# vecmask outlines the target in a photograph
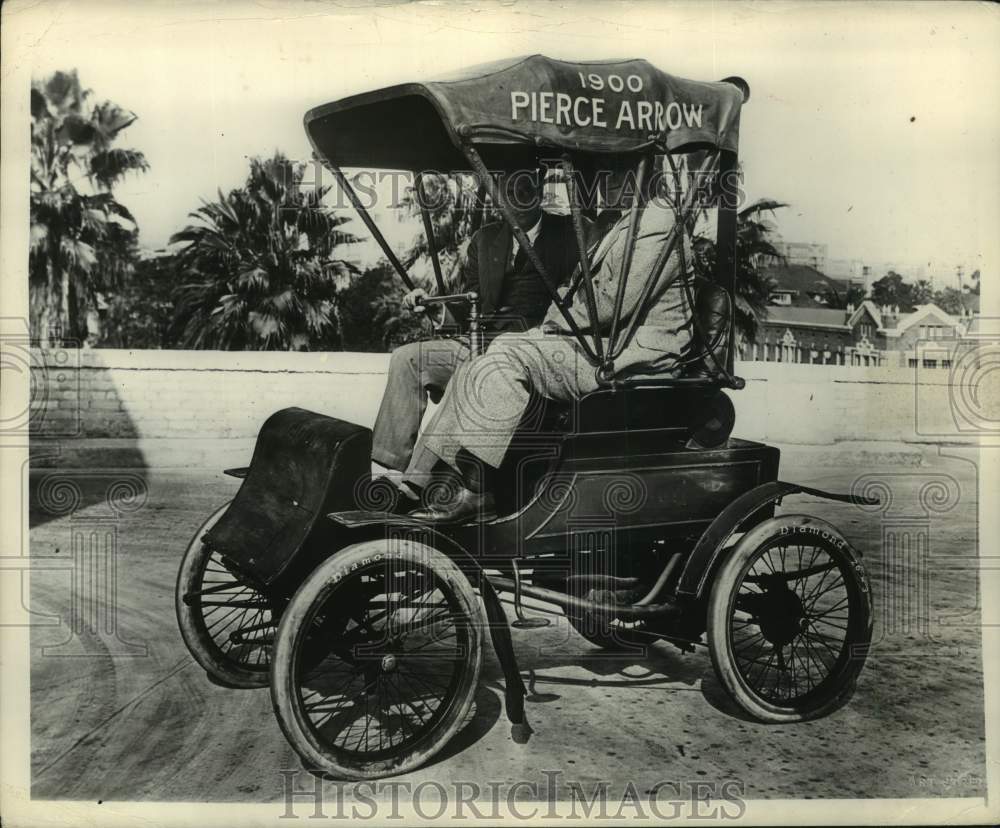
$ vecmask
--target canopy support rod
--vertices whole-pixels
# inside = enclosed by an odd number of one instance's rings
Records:
[[[479,183],[475,196],[474,211],[471,224],[470,236],[475,234],[481,226],[484,219],[486,208],[485,200],[486,194],[486,190],[485,185]]]
[[[644,193],[649,162],[649,156],[644,154],[638,162],[635,189],[630,207],[630,214],[625,249],[620,270],[618,288],[616,293],[608,344],[608,350],[610,361],[617,357],[616,347],[621,325],[621,318],[627,281],[631,266],[640,216],[644,202]]]
[[[732,302],[732,312],[730,316],[729,345],[726,355],[726,370],[729,375],[733,375],[736,346],[735,320],[736,316],[736,271],[737,219],[737,201],[739,192],[738,167],[738,157],[736,152],[721,150],[719,162],[720,171],[719,175],[720,197],[717,224],[716,273],[717,283],[727,290]]]
[[[617,358],[626,349],[633,339],[643,315],[641,311],[645,308],[666,264],[673,252],[677,242],[678,234],[675,227],[668,233],[668,238],[662,248],[644,285],[639,299],[636,304],[620,343],[617,343],[617,353],[613,354],[611,358]]]
[[[710,358],[716,369],[727,381],[731,387],[739,388],[738,381],[732,374],[727,365],[723,365],[717,353],[720,344],[725,341],[731,343],[731,333],[729,329],[719,331],[714,340],[709,343],[701,326],[696,308],[697,297],[693,295],[688,280],[684,278],[682,283],[689,304],[694,311],[691,318],[692,328],[697,336],[703,343],[702,353],[687,360],[692,362],[699,359]],[[683,218],[675,205],[676,222],[683,225],[693,253],[695,246],[694,230],[699,212],[704,212],[704,207],[698,205],[698,190],[693,188],[693,198],[687,214]],[[677,193],[683,191],[679,167],[668,153],[667,158],[670,165]],[[735,305],[734,296],[726,289],[730,318],[735,315]],[[680,261],[682,273],[686,276],[687,271],[682,244],[680,251]]]
[[[437,288],[439,294],[445,294],[445,287],[430,212],[426,202],[426,195],[423,183],[423,172],[417,172],[415,176],[415,189],[423,223],[428,249],[432,264]]]
[[[674,207],[675,224],[669,235],[668,243],[664,245],[644,286],[641,296],[629,321],[629,326],[624,335],[621,342],[617,344],[617,352],[613,354],[613,358],[617,358],[631,342],[636,332],[641,315],[640,310],[645,307],[660,276],[679,239],[682,246],[684,230],[688,217],[694,212],[696,205],[695,195],[693,191],[688,193],[683,208],[679,211]],[[686,274],[681,274],[681,278],[686,278]],[[690,311],[694,314],[694,307]],[[677,197],[682,197],[678,192]]]
[[[413,290],[415,286],[401,263],[378,228],[368,211],[361,202],[354,189],[338,165],[330,163],[329,168],[334,175],[340,187],[347,195],[353,206],[393,267],[409,290]]]
[[[579,267],[584,288],[588,318],[596,355],[601,368],[605,366],[604,345],[601,335],[596,297],[591,275],[585,226],[576,183],[574,166],[569,156],[564,154],[562,161],[566,175],[566,187],[579,256]]]
[[[592,365],[598,365],[600,361],[596,356],[590,344],[583,335],[576,321],[567,309],[567,304],[559,294],[538,255],[523,229],[518,225],[510,208],[506,201],[501,195],[478,151],[471,144],[463,144],[462,149],[473,170],[486,190],[495,205],[499,207],[521,248],[533,265],[566,323],[583,350],[586,358]]]

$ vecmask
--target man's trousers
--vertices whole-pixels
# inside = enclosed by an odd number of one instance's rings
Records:
[[[417,442],[414,455],[423,465],[440,459],[454,467],[457,450],[463,448],[491,466],[498,468],[530,402],[532,390],[548,399],[570,402],[598,388],[594,369],[584,357],[575,339],[569,336],[546,334],[536,327],[528,332],[503,334],[493,342],[485,354],[461,364],[447,387],[440,405]]]
[[[387,385],[374,426],[372,460],[388,468],[407,472],[407,477],[416,477],[431,470],[436,458],[425,453],[420,457],[413,455],[419,427],[425,412],[428,398],[438,403],[459,366],[468,360],[470,352],[467,344],[459,340],[440,339],[405,344],[393,351],[390,360]]]

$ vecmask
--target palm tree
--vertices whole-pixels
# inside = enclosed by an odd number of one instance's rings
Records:
[[[459,260],[461,248],[478,226],[500,216],[499,212],[479,203],[475,179],[471,176],[446,176],[438,174],[428,174],[423,177],[424,201],[431,219],[435,243],[441,265],[446,291],[460,290]],[[420,233],[400,260],[408,270],[416,264],[422,264],[423,276],[418,279],[426,289],[436,293],[437,289],[431,277],[429,244],[425,233]],[[416,216],[420,216],[420,205],[415,188],[409,188],[403,199],[403,207]],[[476,217],[481,210],[482,214],[477,224]]]
[[[237,350],[306,350],[316,347],[334,347],[337,343],[337,294],[358,271],[354,265],[334,255],[338,247],[358,240],[338,228],[349,219],[337,216],[322,202],[330,187],[303,187],[304,166],[277,153],[270,159],[252,158],[247,183],[190,214],[197,222],[176,233],[169,241],[186,245],[176,256],[185,282],[178,288],[174,325],[180,347]]]
[[[32,337],[46,344],[55,341],[80,341],[83,332],[80,320],[98,289],[111,287],[127,275],[134,256],[137,228],[132,214],[114,198],[113,188],[130,171],[145,171],[149,166],[141,152],[112,146],[121,133],[136,120],[136,116],[107,101],[92,105],[89,90],[83,90],[75,71],[54,73],[50,78],[32,82],[31,97],[30,234],[29,273]]]

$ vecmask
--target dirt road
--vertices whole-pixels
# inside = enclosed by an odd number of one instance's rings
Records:
[[[808,511],[837,524],[866,557],[876,591],[876,643],[851,704],[824,720],[793,726],[765,726],[743,720],[725,697],[704,650],[686,655],[661,642],[643,657],[608,657],[571,631],[563,619],[542,631],[513,631],[520,664],[531,685],[527,708],[532,733],[513,733],[502,711],[502,675],[491,653],[476,701],[476,716],[440,759],[407,780],[535,781],[543,785],[549,770],[589,788],[601,779],[618,791],[631,781],[641,793],[662,780],[738,780],[745,798],[975,796],[985,792],[983,697],[976,572],[976,492],[974,467],[961,459],[937,458],[920,467],[892,466],[875,475],[893,492],[892,506],[882,514],[808,498],[787,502],[783,511]],[[32,580],[32,609],[62,619],[59,626],[36,627],[32,634],[32,795],[36,798],[274,802],[280,814],[285,771],[302,767],[273,719],[268,690],[238,691],[214,686],[187,654],[174,621],[173,592],[179,553],[205,514],[230,497],[238,483],[217,473],[144,472],[131,482],[140,493],[115,512],[103,502],[114,473],[48,472],[37,475],[32,521],[31,554],[64,561],[67,568],[37,573]],[[783,478],[841,491],[873,467],[829,467],[786,453]],[[52,473],[78,482],[83,499],[70,508],[54,499]],[[112,570],[71,572],[74,557],[115,563]],[[80,557],[91,541],[107,553]]]

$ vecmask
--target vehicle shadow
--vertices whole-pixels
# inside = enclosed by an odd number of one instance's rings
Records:
[[[487,685],[481,683],[477,689],[472,708],[463,727],[433,759],[430,764],[436,764],[447,760],[471,747],[494,728],[503,713],[503,703]]]
[[[42,468],[29,470],[27,491],[29,530],[55,520],[80,518],[87,509],[87,517],[97,521],[118,520],[145,506],[148,494],[147,469],[143,466],[133,465],[125,468]]]
[[[691,689],[711,668],[702,655],[671,652],[670,646],[664,642],[657,642],[625,653],[610,652],[596,647],[580,652],[573,652],[560,656],[547,652],[519,653],[521,675],[527,690],[526,703],[541,704],[560,700],[559,687],[588,687],[619,688],[623,690]],[[502,693],[501,676],[498,672],[487,680]]]
[[[421,767],[428,768],[442,763],[464,752],[473,746],[495,727],[502,713],[502,702],[487,684],[481,683],[477,689],[472,706],[461,729],[443,748]],[[323,771],[303,765],[303,770],[315,777],[326,781],[335,782],[345,780]]]
[[[710,664],[708,669],[704,674],[701,685],[701,693],[706,702],[714,709],[728,716],[745,722],[759,724],[759,722],[751,717],[737,705],[719,681]]]
[[[31,400],[27,423],[29,458],[26,487],[30,529],[60,518],[92,517],[98,521],[117,519],[141,507],[146,502],[148,465],[140,444],[140,430],[131,403],[124,399],[120,383],[99,350],[81,350],[69,348],[34,352],[31,373]]]

